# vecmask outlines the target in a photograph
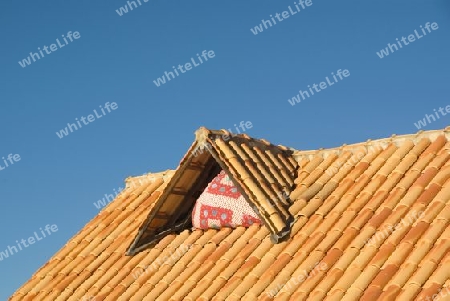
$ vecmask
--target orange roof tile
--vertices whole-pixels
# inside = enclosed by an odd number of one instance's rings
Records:
[[[194,143],[177,170],[127,179],[127,188],[79,232],[14,294],[9,300],[271,300],[358,300],[430,300],[433,295],[444,301],[450,298],[450,128],[438,131],[420,132],[414,135],[399,136],[336,148],[311,151],[293,151],[242,135],[224,141],[221,136],[225,132],[200,130]],[[189,214],[190,200],[179,201],[179,207],[169,207],[165,199],[177,200],[176,196],[185,196],[193,186],[189,179],[203,177],[203,183],[214,173],[214,163],[226,169],[243,191],[248,201],[262,211],[269,226],[258,226],[204,230],[180,228],[178,232],[168,231],[149,244],[156,232],[148,231],[152,215],[182,211],[180,216]],[[279,216],[284,226],[289,228],[288,237],[275,243],[269,238],[281,230],[272,216]],[[281,192],[290,193],[290,197],[268,205],[263,201]],[[131,244],[140,238],[144,238],[139,251],[130,256],[125,254]],[[211,150],[200,155],[197,149],[202,142],[210,142]],[[288,221],[290,215],[293,220],[292,226]]]

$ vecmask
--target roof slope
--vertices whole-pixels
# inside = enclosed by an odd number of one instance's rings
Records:
[[[295,181],[296,186],[290,197],[293,203],[288,210],[295,219],[289,239],[276,244],[271,243],[268,227],[254,225],[247,228],[212,230],[185,230],[178,234],[168,234],[153,247],[132,256],[124,256],[125,251],[167,182],[162,176],[171,176],[173,172],[151,175],[152,180],[142,186],[129,187],[73,238],[21,288],[14,294],[11,300],[76,300],[93,297],[97,300],[269,300],[273,294],[276,300],[421,300],[438,293],[450,295],[450,141],[450,129],[373,141],[333,149],[313,151],[298,151],[293,154],[300,166]]]

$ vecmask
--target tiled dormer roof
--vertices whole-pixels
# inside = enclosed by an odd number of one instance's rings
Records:
[[[165,235],[153,246],[149,246],[133,256],[125,256],[125,252],[173,175],[174,171],[145,175],[152,180],[142,182],[142,186],[130,185],[78,233],[16,292],[10,300],[42,300],[46,301],[83,300],[139,301],[144,300],[247,300],[270,300],[273,294],[276,300],[402,300],[426,301],[436,294],[439,300],[449,300],[450,293],[450,129],[446,129],[373,141],[331,149],[311,151],[295,151],[293,156],[300,166],[297,171],[289,212],[295,219],[288,237],[275,245],[270,239],[271,233],[267,227],[254,225],[249,228],[195,230],[189,229]]]
[[[196,200],[212,178],[216,176],[221,169],[225,170],[244,197],[255,210],[271,234],[272,240],[277,242],[288,234],[294,218],[288,212],[290,201],[288,196],[292,190],[296,173],[297,163],[292,156],[293,151],[281,146],[275,146],[264,140],[254,139],[246,135],[232,135],[225,130],[217,131],[200,128],[196,133],[196,139],[180,163],[172,178],[141,227],[137,236],[127,253],[132,255],[154,243],[169,233],[179,232],[191,226],[191,212]]]

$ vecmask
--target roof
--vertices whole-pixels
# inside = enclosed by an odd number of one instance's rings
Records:
[[[288,211],[294,220],[287,238],[276,243],[270,239],[271,229],[267,226],[258,226],[201,230],[186,229],[165,234],[154,245],[149,245],[132,256],[125,256],[126,252],[135,239],[174,177],[175,171],[168,171],[139,178],[140,185],[130,185],[78,233],[16,292],[9,300],[87,300],[94,297],[96,301],[103,300],[270,300],[274,295],[276,300],[423,300],[440,293],[440,301],[450,297],[450,152],[450,128],[444,130],[422,132],[412,135],[399,136],[336,148],[311,151],[296,151],[291,154],[299,166],[294,172],[294,184],[291,188]],[[250,154],[246,160],[255,160]]]

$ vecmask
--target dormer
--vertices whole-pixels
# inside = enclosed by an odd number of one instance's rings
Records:
[[[244,134],[235,135],[225,130],[209,130],[203,127],[195,132],[196,139],[183,158],[170,181],[148,214],[147,218],[140,227],[137,235],[128,250],[127,255],[132,255],[154,244],[167,234],[176,233],[192,227],[191,214],[196,201],[211,181],[223,170],[246,201],[262,221],[262,226],[267,228],[273,243],[278,243],[289,235],[292,224],[294,220],[288,209],[291,204],[289,196],[293,188],[298,164],[292,156],[292,151],[285,147],[273,145],[265,140],[254,139]]]

